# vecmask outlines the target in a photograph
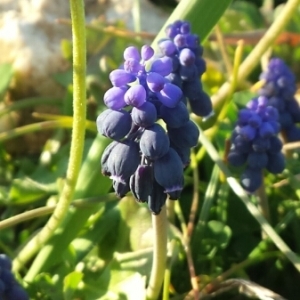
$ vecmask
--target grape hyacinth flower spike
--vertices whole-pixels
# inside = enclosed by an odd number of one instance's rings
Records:
[[[104,102],[108,108],[99,115],[96,122],[99,133],[113,140],[107,147],[102,155],[101,166],[103,175],[108,176],[113,180],[113,187],[116,193],[120,198],[130,191],[137,201],[147,203],[153,214],[158,214],[168,197],[173,200],[178,199],[183,188],[184,181],[183,172],[189,161],[190,148],[197,144],[199,133],[198,127],[189,119],[189,112],[183,101],[183,94],[181,88],[171,82],[168,78],[172,70],[172,59],[167,56],[155,58],[153,49],[149,45],[144,45],[139,52],[135,46],[126,48],[123,55],[124,62],[121,68],[110,72],[110,79],[113,86],[104,94]],[[165,126],[160,125],[164,122]],[[160,120],[160,124],[156,122]]]
[[[263,95],[253,99],[248,103],[246,108],[239,111],[237,124],[233,132],[231,139],[231,147],[227,158],[230,165],[234,167],[243,167],[243,171],[241,175],[241,184],[247,192],[252,193],[256,191],[261,185],[263,181],[263,177],[262,172],[264,168],[270,172],[276,174],[280,173],[284,170],[285,164],[284,156],[281,152],[282,144],[277,135],[280,129],[278,121],[278,112],[276,108],[268,105],[268,99]]]

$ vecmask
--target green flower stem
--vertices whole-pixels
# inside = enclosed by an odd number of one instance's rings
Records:
[[[21,109],[29,107],[41,105],[44,106],[45,104],[50,105],[56,105],[63,102],[61,98],[43,97],[33,97],[35,98],[30,98],[22,99],[21,101],[17,101],[13,103],[6,106],[0,110],[0,117],[9,113],[13,111],[21,110]]]
[[[76,183],[78,177],[81,164],[84,144],[85,131],[86,111],[86,49],[85,22],[84,5],[83,0],[70,0],[70,5],[72,22],[73,44],[73,86],[74,90],[73,99],[73,130],[72,134],[70,155],[68,167],[64,184],[58,203],[53,213],[45,226],[41,230],[21,251],[13,262],[13,267],[14,271],[20,270],[39,250],[52,236],[64,218],[68,210],[73,197]]]
[[[265,189],[264,178],[263,181],[261,185],[254,195],[256,195],[257,205],[258,208],[267,221],[269,222],[271,221],[270,216],[270,212],[268,198]],[[263,230],[262,233],[262,237],[263,239],[267,238],[267,237]]]
[[[168,226],[166,210],[166,206],[164,205],[159,215],[152,215],[152,221],[154,238],[153,245],[153,257],[152,268],[148,287],[146,293],[146,300],[157,300],[162,286],[166,266],[167,242],[167,236]]]
[[[184,236],[185,244],[185,250],[186,250],[188,266],[190,275],[190,279],[193,290],[194,300],[198,300],[200,296],[199,293],[199,287],[197,279],[196,272],[192,255],[190,243],[192,236],[194,228],[196,216],[198,210],[199,202],[199,182],[198,167],[198,163],[196,159],[196,155],[193,151],[191,154],[191,167],[193,171],[193,196],[192,201],[186,233]]]
[[[56,209],[57,205],[51,206],[45,206],[33,209],[13,216],[4,220],[0,221],[0,230],[11,227],[23,222],[29,221],[29,220],[45,216],[52,213]],[[102,202],[117,201],[118,197],[113,193],[102,196],[73,200],[71,204],[72,207],[81,208],[85,208],[91,206],[97,205]]]
[[[246,79],[246,78],[258,64],[260,60],[263,55],[272,45],[290,20],[293,14],[297,9],[298,5],[300,4],[300,0],[289,0],[285,5],[280,14],[276,18],[275,20],[263,37],[257,44],[255,47],[242,63],[239,69],[238,76],[238,82],[241,82]],[[231,91],[231,83],[226,81],[219,90],[217,94],[212,97],[212,101],[215,108],[222,105],[220,104],[227,98]]]
[[[60,119],[47,121],[36,123],[26,125],[10,130],[0,133],[0,142],[3,142],[17,137],[23,135],[34,132],[45,130],[64,128],[74,128],[73,125],[72,118],[70,117],[60,117]],[[85,121],[84,129],[86,129],[94,133],[98,133],[94,122],[89,121]]]
[[[190,242],[194,228],[196,216],[198,210],[199,202],[199,182],[198,167],[198,163],[196,159],[196,155],[193,151],[191,154],[191,166],[193,170],[193,188],[194,186],[193,194],[192,203],[189,216],[189,220],[188,220],[186,236],[185,237],[187,241],[187,243],[191,243]]]

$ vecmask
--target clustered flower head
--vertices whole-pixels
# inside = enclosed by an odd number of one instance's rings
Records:
[[[258,94],[267,97],[268,101],[268,105],[275,107],[279,113],[279,122],[281,126],[281,130],[287,142],[300,141],[300,130],[295,123],[300,123],[300,107],[294,96],[296,91],[296,82],[294,74],[286,64],[280,58],[274,58],[269,61],[267,69],[260,75],[260,79],[264,80],[265,82]]]
[[[280,127],[278,120],[279,115],[277,109],[268,105],[268,98],[263,95],[253,99],[247,104],[246,108],[240,110],[237,123],[231,138],[231,147],[227,158],[230,165],[237,167],[245,167],[241,176],[241,184],[245,190],[251,193],[255,192],[261,185],[263,180],[262,170],[265,168],[270,172],[275,174],[280,173],[284,170],[285,164],[284,156],[281,152],[282,144],[277,135],[279,133]]]
[[[140,51],[135,47],[127,47],[124,52],[124,62],[121,68],[111,72],[109,77],[113,86],[104,94],[104,102],[108,108],[99,115],[96,122],[99,133],[114,140],[104,151],[101,161],[102,173],[113,180],[113,187],[117,195],[122,197],[130,190],[138,202],[147,202],[150,209],[154,214],[158,214],[165,203],[167,196],[172,200],[176,200],[180,196],[184,183],[183,170],[189,163],[190,149],[197,144],[199,133],[198,127],[189,119],[189,113],[181,86],[172,83],[169,76],[174,68],[174,62],[172,58],[166,55],[162,57],[155,57],[153,48],[145,44]]]
[[[158,45],[161,51],[164,55],[172,60],[172,68],[171,72],[167,77],[170,81],[180,87],[184,95],[189,102],[189,104],[193,113],[199,116],[209,118],[213,113],[211,99],[203,90],[200,78],[207,68],[204,59],[202,58],[203,50],[202,46],[199,43],[199,36],[191,33],[190,23],[180,20],[169,25],[166,29],[167,38],[160,41]]]
[[[10,258],[4,254],[0,254],[0,299],[7,300],[29,300],[29,298],[27,294],[23,288],[16,280],[11,270],[12,266],[12,264]]]

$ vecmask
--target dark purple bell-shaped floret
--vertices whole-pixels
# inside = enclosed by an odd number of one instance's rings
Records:
[[[247,140],[240,135],[238,133],[232,140],[232,142],[231,149],[238,152],[243,153],[249,153],[251,150],[251,145],[252,147],[251,141]]]
[[[262,137],[256,137],[252,142],[252,149],[257,152],[266,152],[270,147],[270,139],[260,138]]]
[[[139,143],[142,154],[147,158],[151,160],[155,160],[163,156],[168,152],[170,143],[168,136],[163,128],[158,124],[153,124],[153,125],[145,129],[140,139],[140,143]]]
[[[176,128],[184,126],[189,120],[189,114],[188,110],[186,106],[183,102],[179,102],[174,108],[166,107],[168,106],[162,105],[160,108],[160,116],[164,121],[167,125],[168,127],[172,128]]]
[[[254,152],[250,152],[247,157],[247,165],[252,169],[263,170],[261,169],[265,168],[268,162],[268,155],[264,152],[256,152],[252,151]]]
[[[198,98],[189,101],[189,102],[192,112],[198,116],[204,117],[207,118],[213,115],[213,109],[211,100],[207,93],[206,94],[203,90],[202,92],[198,94]]]
[[[168,127],[168,132],[171,142],[176,146],[180,148],[182,146],[189,147],[191,148],[196,146],[197,145],[200,132],[197,126],[193,121],[189,120],[186,124],[178,128],[172,128]]]
[[[162,207],[164,206],[167,199],[167,195],[164,191],[164,188],[156,182],[156,180],[153,181],[153,186],[152,190],[151,195],[148,196],[148,205],[150,210],[154,215],[158,215],[160,212]]]
[[[138,202],[147,202],[148,200],[149,195],[151,195],[153,187],[153,170],[152,166],[148,165],[139,165],[137,169],[134,174],[130,177],[130,189],[132,192],[135,198]]]
[[[139,148],[137,143],[131,140],[124,140],[126,141],[119,142],[113,147],[111,151],[107,160],[107,168],[110,174],[110,178],[116,181],[126,182],[135,171],[139,164],[140,160],[139,152]]]
[[[259,136],[262,138],[268,138],[275,134],[276,134],[273,127],[272,126],[269,122],[262,122],[262,123],[258,129],[259,133]]]
[[[120,198],[124,197],[130,190],[129,184],[127,179],[125,182],[119,179],[115,179],[117,180],[113,180],[113,187],[116,195]]]
[[[111,174],[111,170],[109,168],[108,163],[108,159],[110,155],[112,150],[118,143],[117,141],[114,141],[108,145],[105,149],[101,157],[101,171],[104,176],[110,176]]]
[[[247,158],[247,155],[245,153],[241,153],[241,152],[235,150],[231,150],[228,155],[227,158],[229,164],[235,167],[239,167],[243,166],[246,162]]]
[[[285,160],[284,155],[280,152],[276,152],[278,153],[268,153],[268,163],[266,167],[267,170],[272,173],[277,174],[282,173],[285,167]]]
[[[148,127],[154,124],[157,119],[157,111],[155,105],[148,101],[141,106],[137,108],[138,107],[133,107],[131,114],[132,121],[137,125],[141,127]]]
[[[178,154],[173,148],[169,148],[169,151],[164,156],[157,160],[153,163],[154,169],[154,177],[158,184],[162,186],[165,192],[169,194],[170,199],[174,200],[178,199],[183,188],[184,179],[183,176],[183,165],[181,160]]]
[[[245,139],[250,141],[254,139],[256,136],[257,130],[253,127],[249,125],[247,125],[242,127],[241,127],[239,131],[240,135]]]
[[[115,110],[108,109],[104,111],[98,116],[98,117],[96,121],[98,132],[103,135],[110,138],[115,140],[119,140],[123,138],[128,134],[130,130],[132,125],[132,121],[130,113],[124,110],[115,111]]]
[[[242,174],[241,177],[241,184],[244,189],[248,192],[250,193],[254,193],[261,185],[263,181],[262,172],[261,170],[246,168]]]

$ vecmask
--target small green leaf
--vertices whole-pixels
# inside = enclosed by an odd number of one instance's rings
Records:
[[[76,271],[69,273],[64,279],[64,284],[63,288],[64,296],[64,300],[72,300],[73,298],[74,293],[83,277],[83,273],[78,271]]]
[[[210,220],[207,225],[206,236],[209,237],[210,237],[215,240],[220,248],[225,248],[230,240],[231,236],[231,230],[228,226],[221,222],[216,220]]]

